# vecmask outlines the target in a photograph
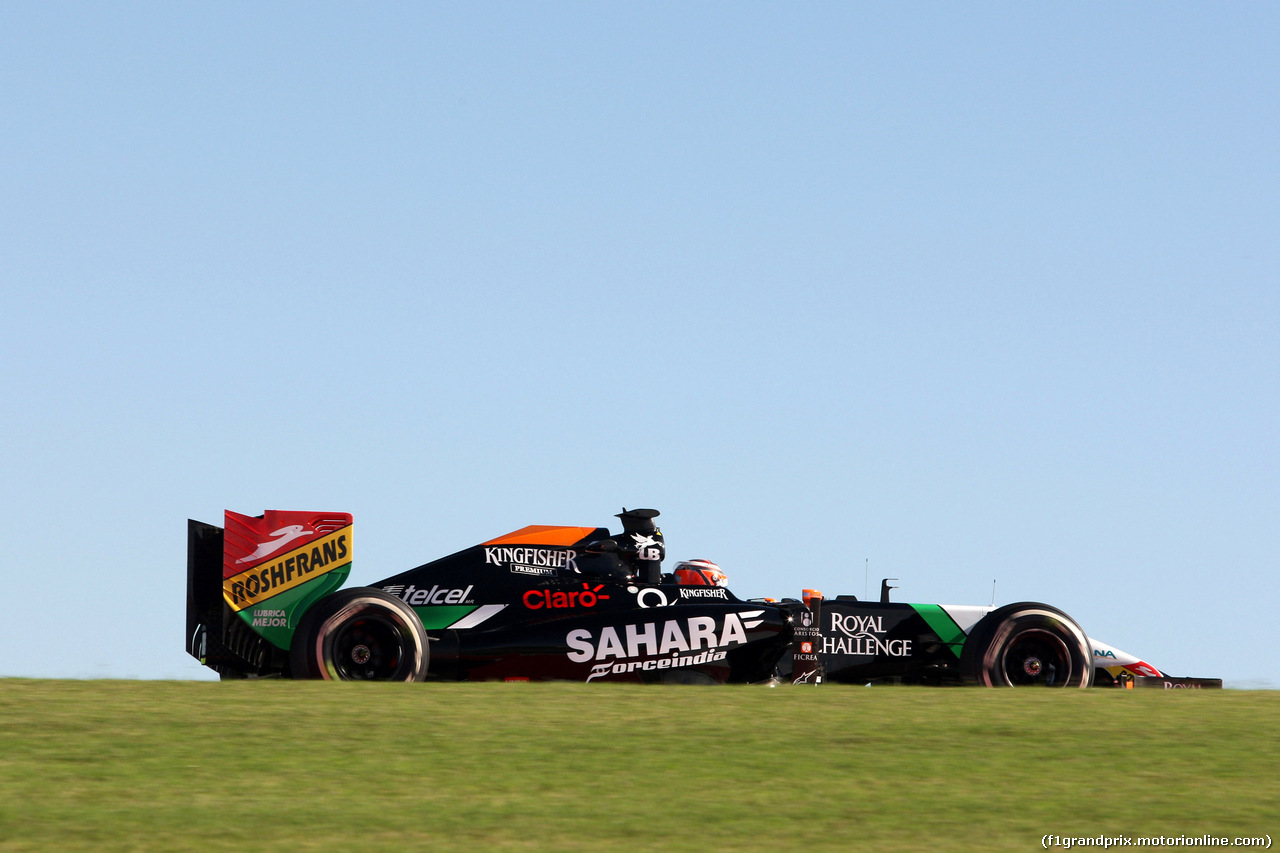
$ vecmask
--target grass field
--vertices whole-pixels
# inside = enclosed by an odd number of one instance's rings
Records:
[[[944,850],[1040,850],[1042,836],[1276,836],[1280,821],[1280,693],[1228,691],[1075,691],[819,687],[678,687],[551,684],[406,685],[257,682],[0,681],[0,851],[91,850]]]

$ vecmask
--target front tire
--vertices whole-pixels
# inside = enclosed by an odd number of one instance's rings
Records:
[[[426,677],[429,660],[428,642],[425,631],[416,613],[402,600],[376,589],[354,588],[339,591],[322,599],[306,613],[294,636],[290,651],[291,670],[294,678],[315,678],[329,680],[422,681]]]
[[[967,682],[985,686],[1037,686],[1086,688],[1093,684],[1093,666],[1091,646],[1083,629],[1064,612],[1048,605],[1030,602],[1005,605],[991,613],[977,623],[966,640],[961,654],[961,670]]]

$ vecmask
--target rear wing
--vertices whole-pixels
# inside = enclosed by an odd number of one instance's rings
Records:
[[[186,632],[186,651],[203,664],[217,668],[223,662],[220,648],[210,649],[209,634],[220,640],[223,633],[223,618],[221,600],[220,568],[223,544],[223,528],[189,519],[188,524]]]
[[[228,678],[287,674],[291,639],[303,615],[319,599],[341,586],[350,572],[352,518],[349,514],[281,511],[268,511],[258,516],[247,516],[226,510],[224,528],[194,520],[188,520],[186,651],[202,663]]]

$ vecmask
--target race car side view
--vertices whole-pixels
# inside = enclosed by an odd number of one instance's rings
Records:
[[[222,527],[191,520],[188,524],[187,651],[224,678],[281,677],[345,680],[556,680],[679,683],[881,683],[1157,687],[1221,687],[1221,679],[1173,678],[1134,656],[1089,638],[1067,614],[1049,605],[1024,602],[997,607],[891,603],[886,582],[879,602],[806,590],[801,598],[740,599],[729,590],[723,572],[707,561],[683,561],[670,575],[661,571],[666,548],[653,509],[620,512],[622,531],[612,535],[607,528],[530,525],[364,587],[342,589],[352,566],[352,518],[349,514],[271,511],[252,517],[227,510]]]

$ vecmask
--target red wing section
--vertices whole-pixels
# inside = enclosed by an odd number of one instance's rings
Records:
[[[304,584],[329,572],[350,564],[352,515],[344,513],[324,513],[289,511],[267,511],[260,517],[247,516],[227,510],[225,514],[225,527],[223,557],[223,594],[228,605],[237,612]]]

